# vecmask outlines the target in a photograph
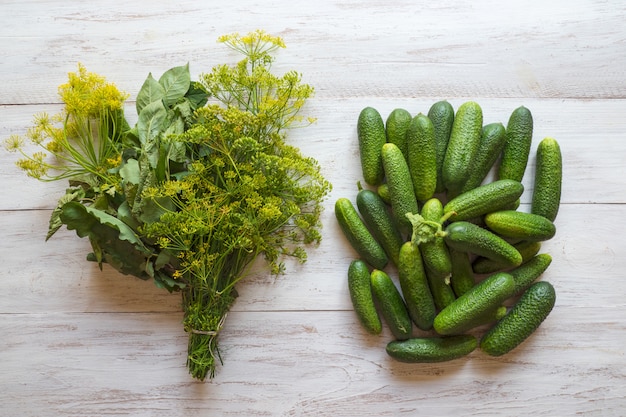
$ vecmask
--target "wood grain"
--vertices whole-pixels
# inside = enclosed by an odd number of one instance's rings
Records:
[[[28,178],[13,165],[17,155],[0,150],[0,231],[0,259],[2,263],[0,315],[0,416],[334,416],[623,416],[626,405],[626,308],[625,297],[626,158],[626,76],[625,4],[619,1],[442,1],[435,3],[354,1],[264,2],[256,0],[205,3],[186,0],[62,2],[58,0],[5,0],[0,5],[0,51],[0,140],[26,131],[35,113],[60,111],[56,89],[79,62],[104,75],[132,95],[126,109],[132,120],[133,99],[146,76],[189,61],[194,76],[239,57],[215,42],[219,35],[261,28],[283,37],[288,47],[278,55],[274,70],[297,69],[317,91],[304,110],[318,121],[307,128],[290,132],[290,142],[318,160],[334,189],[325,204],[323,242],[310,250],[307,264],[288,263],[286,276],[272,277],[260,261],[238,288],[239,296],[219,337],[224,361],[214,380],[202,383],[192,380],[185,367],[187,339],[181,324],[180,295],[166,293],[152,284],[85,261],[89,243],[62,229],[49,242],[44,240],[50,213],[67,184],[44,184]],[[564,159],[563,205],[556,221],[557,235],[541,247],[555,259],[543,277],[557,289],[557,306],[536,333],[510,355],[492,359],[478,350],[465,358],[442,364],[409,365],[391,361],[384,349],[391,336],[387,329],[379,336],[365,335],[351,309],[345,270],[355,255],[341,234],[332,212],[335,198],[356,198],[356,181],[361,179],[355,128],[358,112],[367,105],[378,108],[384,118],[397,106],[418,114],[441,98],[456,106],[473,99],[482,105],[486,122],[506,122],[513,109],[523,104],[532,110],[535,124],[533,152],[523,183],[522,210],[528,210],[533,187],[534,151],[540,138],[553,135],[560,142]]]

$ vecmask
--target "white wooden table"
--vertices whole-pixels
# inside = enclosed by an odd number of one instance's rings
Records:
[[[67,184],[43,184],[28,178],[13,165],[14,155],[0,151],[0,263],[0,416],[398,416],[435,415],[474,416],[624,416],[626,407],[626,256],[626,162],[626,7],[622,1],[497,1],[381,2],[355,1],[273,2],[245,0],[235,2],[98,0],[86,2],[50,0],[5,0],[0,3],[0,138],[24,132],[36,112],[60,110],[56,89],[80,61],[90,70],[104,75],[134,97],[146,76],[189,61],[194,77],[217,64],[239,59],[216,41],[218,35],[261,29],[282,36],[288,46],[278,54],[275,70],[297,69],[316,90],[305,111],[318,119],[317,124],[291,133],[292,143],[319,160],[334,189],[326,204],[322,245],[309,251],[309,261],[303,266],[288,264],[288,274],[274,279],[262,268],[239,287],[240,294],[220,338],[224,362],[213,381],[194,382],[185,370],[186,336],[182,328],[179,296],[84,261],[90,245],[64,229],[47,244],[44,239],[50,212]],[[448,99],[455,107],[469,99],[480,102],[487,122],[506,121],[513,108],[524,104],[534,113],[536,142],[547,135],[559,139],[564,156],[564,184],[557,236],[541,248],[555,259],[543,277],[557,288],[557,306],[535,335],[509,355],[493,359],[477,350],[464,359],[433,365],[407,365],[392,361],[383,350],[391,335],[367,336],[359,326],[349,300],[345,272],[354,255],[336,226],[332,206],[339,196],[355,197],[355,180],[360,179],[355,126],[359,110],[373,105],[385,116],[396,106],[423,113],[438,99]],[[531,190],[534,155],[523,183]],[[528,191],[523,198],[523,209],[530,202]]]

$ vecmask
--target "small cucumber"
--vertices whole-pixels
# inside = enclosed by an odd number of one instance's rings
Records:
[[[384,122],[379,112],[375,108],[367,107],[360,112],[357,123],[357,134],[359,146],[361,165],[363,177],[366,183],[372,185],[379,185],[384,178],[384,174],[381,156],[381,148],[386,142],[386,135]]]
[[[523,294],[513,308],[486,333],[481,340],[480,347],[487,354],[493,356],[501,356],[513,350],[531,335],[547,317],[553,308],[556,300],[556,294],[553,286],[549,282],[541,281],[530,286]]]
[[[524,186],[520,182],[512,180],[498,180],[493,182],[480,186],[457,196],[448,202],[444,207],[444,214],[449,221],[467,221],[494,211],[498,211],[519,199],[524,190]]]
[[[398,265],[399,251],[404,241],[396,225],[386,204],[376,192],[366,189],[361,189],[358,193],[356,199],[357,207],[365,223],[378,243],[383,247],[388,257],[396,265]]]
[[[523,106],[520,106],[513,111],[509,119],[506,130],[506,139],[498,171],[498,179],[512,179],[521,182],[527,167],[532,141],[533,129],[533,118],[530,110]]]
[[[509,266],[519,266],[522,261],[521,255],[517,249],[500,237],[493,233],[481,227],[469,222],[460,222],[450,223],[445,230],[445,241],[448,246],[454,249],[471,253],[491,259]]]
[[[433,240],[425,242],[419,244],[420,248],[426,268],[444,279],[448,279],[452,271],[452,267],[448,248],[445,243],[443,237],[436,236]],[[420,214],[426,221],[439,222],[443,215],[443,207],[441,201],[436,198],[431,198],[424,203]]]
[[[488,274],[511,268],[509,265],[496,262],[492,260],[482,257],[478,257],[473,261],[472,268],[475,274]],[[541,242],[522,241],[513,245],[522,256],[522,264],[528,261],[538,253],[541,247]]]
[[[424,201],[430,199],[434,195],[437,183],[437,176],[436,145],[433,125],[430,119],[425,115],[421,113],[412,119],[408,130],[406,134],[406,138],[408,153],[408,164],[416,197],[418,201]]]
[[[552,138],[544,138],[538,145],[536,156],[536,167],[534,189],[532,199],[531,212],[544,217],[551,221],[555,220],[559,209],[561,194],[562,172],[562,157],[560,148],[558,142]]]
[[[459,191],[468,177],[469,171],[479,147],[483,123],[483,116],[481,107],[475,102],[470,101],[462,104],[457,110],[454,120],[442,168],[442,176],[443,184],[448,191],[455,195]]]
[[[484,221],[487,227],[499,235],[506,238],[515,238],[530,241],[543,241],[551,239],[556,233],[555,225],[545,217],[535,214],[511,210],[491,212],[484,217]]]
[[[450,136],[455,115],[454,108],[448,101],[443,100],[434,103],[430,108],[427,115],[433,124],[436,147],[437,175],[437,180],[436,193],[443,193],[445,189],[442,178],[442,172],[443,164]]]
[[[341,229],[347,239],[355,251],[367,262],[374,267],[380,269],[384,268],[387,264],[389,259],[383,248],[377,241],[368,229],[350,200],[342,197],[337,200],[335,204],[335,214]]]
[[[378,194],[384,202],[388,205],[392,204],[391,203],[389,192],[388,184],[387,183],[383,183],[377,187],[377,192]]]
[[[444,275],[435,272],[427,266],[425,269],[431,293],[437,310],[441,310],[453,302],[456,298],[455,294],[450,284],[450,274]]]
[[[411,242],[407,242],[402,245],[400,251],[398,269],[399,282],[409,314],[416,326],[422,330],[428,330],[432,327],[434,318],[436,314],[435,306],[423,264],[421,254],[418,247]]]
[[[366,331],[372,334],[380,334],[382,330],[382,324],[375,305],[371,287],[370,272],[365,262],[359,259],[351,262],[348,271],[348,284],[349,292],[354,310],[360,322]]]
[[[396,340],[403,340],[407,339],[411,336],[412,328],[412,322],[402,296],[389,276],[383,271],[375,269],[370,274],[372,291],[375,299],[378,303],[382,315]]]
[[[467,355],[475,350],[478,345],[477,339],[471,335],[457,335],[459,336],[441,337],[427,337],[413,338],[402,341],[392,341],[387,344],[386,351],[389,356],[401,362],[408,363],[434,363],[448,361],[460,358]]]
[[[418,213],[418,204],[414,193],[412,181],[407,163],[400,149],[395,144],[387,143],[382,146],[382,158],[384,169],[386,175],[393,215],[402,232],[409,230],[411,226],[410,221],[406,218],[406,213]]]
[[[485,314],[500,307],[504,301],[513,295],[515,286],[514,280],[512,276],[506,273],[497,273],[490,276],[476,285],[441,311],[435,318],[433,327],[436,332],[441,335],[449,335],[460,334],[465,332],[484,323],[483,319]]]
[[[535,256],[525,263],[507,272],[512,275],[515,281],[515,293],[517,294],[525,290],[540,276],[545,272],[552,262],[552,256],[546,253],[542,253]]]
[[[503,148],[505,143],[506,131],[503,123],[492,123],[483,127],[480,143],[476,156],[472,164],[467,180],[459,192],[462,193],[471,190],[480,186],[490,171],[501,154]]]
[[[472,263],[468,253],[452,249],[449,250],[452,268],[451,279],[451,285],[456,296],[459,297],[469,290],[474,287],[475,283],[474,274],[472,267]]]
[[[406,139],[406,133],[409,127],[412,117],[410,112],[403,108],[396,108],[389,114],[385,124],[387,142],[395,144],[400,150],[408,161],[408,157]]]

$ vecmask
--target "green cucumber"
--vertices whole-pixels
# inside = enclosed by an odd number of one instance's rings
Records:
[[[357,207],[362,217],[364,222],[371,232],[374,237],[383,248],[389,258],[397,266],[400,249],[404,241],[396,225],[386,204],[376,192],[366,189],[361,189],[358,193],[356,199]]]
[[[507,272],[512,275],[515,281],[515,293],[517,294],[525,290],[540,276],[545,272],[552,262],[552,256],[546,253],[542,253],[535,256],[525,263]]]
[[[357,123],[357,134],[359,146],[361,166],[363,177],[366,183],[372,185],[378,185],[382,182],[384,175],[381,154],[381,148],[386,142],[386,135],[384,122],[379,112],[375,108],[367,107],[360,112]]]
[[[455,115],[454,108],[448,101],[443,100],[435,103],[430,107],[427,115],[433,124],[436,147],[437,180],[436,193],[443,193],[445,190],[442,177],[442,172],[443,164],[450,136]]]
[[[348,286],[350,295],[354,310],[360,322],[366,331],[372,334],[380,334],[382,330],[382,323],[378,314],[374,301],[371,287],[370,272],[367,265],[364,261],[358,259],[352,261],[348,269]]]
[[[524,186],[520,182],[512,180],[498,180],[493,182],[483,185],[463,193],[448,201],[444,207],[444,214],[449,221],[467,221],[494,211],[498,211],[519,199],[524,190]]]
[[[472,267],[472,263],[468,253],[452,249],[449,250],[452,268],[451,277],[451,286],[456,296],[459,297],[470,289],[474,287],[475,283],[474,274]]]
[[[512,210],[504,210],[490,213],[484,216],[484,221],[487,227],[502,237],[521,239],[528,241],[543,241],[551,239],[556,234],[556,227],[550,220],[540,215]]]
[[[513,295],[515,286],[514,280],[512,276],[506,273],[497,273],[490,276],[476,285],[445,308],[435,317],[433,326],[435,331],[441,335],[449,335],[460,334],[465,332],[484,323],[483,319],[485,314],[500,307],[504,301]]]
[[[509,119],[506,130],[506,139],[498,171],[498,179],[510,179],[521,182],[528,164],[529,155],[532,143],[533,127],[533,118],[530,110],[523,106],[520,106],[513,111]]]
[[[517,249],[500,237],[486,229],[469,222],[460,221],[452,223],[447,226],[445,230],[445,241],[448,246],[459,251],[463,251],[485,257],[512,267],[521,265],[522,259],[521,255]]]
[[[408,152],[408,164],[416,197],[418,201],[424,201],[430,199],[434,195],[437,184],[437,166],[436,145],[433,125],[430,119],[425,115],[420,113],[411,120],[406,136],[406,140]]]
[[[441,310],[456,300],[456,296],[450,284],[450,274],[444,275],[435,272],[426,266],[425,269],[431,293],[437,310]]]
[[[411,225],[406,215],[408,213],[418,213],[418,204],[414,192],[412,181],[407,163],[400,149],[395,144],[387,143],[382,146],[382,159],[387,181],[393,216],[396,220],[402,232],[410,230]]]
[[[482,110],[478,103],[470,101],[464,103],[457,109],[446,151],[442,168],[442,179],[446,190],[454,195],[458,193],[468,177],[469,171],[479,147],[483,123],[483,119]]]
[[[377,187],[377,192],[378,194],[384,202],[388,205],[392,204],[391,203],[389,192],[388,184],[387,183],[383,183]]]
[[[534,332],[547,317],[554,307],[556,296],[554,288],[549,282],[541,281],[530,286],[523,294],[507,315],[497,322],[481,339],[480,346],[485,353],[492,356],[500,356],[509,352],[518,346]]]
[[[412,328],[412,322],[402,296],[389,276],[383,271],[375,269],[370,274],[372,292],[375,299],[380,307],[380,312],[396,340],[403,340],[407,339],[411,336]]]
[[[406,133],[409,127],[412,117],[411,113],[405,109],[401,108],[395,108],[389,115],[385,123],[386,137],[387,142],[395,144],[400,149],[407,160],[408,160],[406,137]]]
[[[402,246],[400,250],[398,269],[399,282],[409,314],[416,326],[422,330],[428,330],[432,327],[434,318],[436,314],[435,306],[424,267],[419,247],[410,242],[406,242]]]
[[[438,236],[434,236],[433,239],[419,244],[420,248],[426,268],[430,270],[435,275],[448,279],[452,271],[452,267],[448,248],[445,243],[443,237]],[[420,213],[424,220],[439,223],[443,215],[443,207],[441,201],[436,198],[433,198],[426,201],[423,205]]]
[[[448,361],[460,358],[467,355],[476,349],[478,342],[474,336],[470,335],[457,335],[459,336],[441,337],[427,337],[413,338],[402,341],[392,341],[387,344],[386,351],[389,356],[401,362],[408,363],[434,363]]]
[[[505,144],[506,132],[504,125],[501,123],[492,123],[483,127],[481,138],[478,150],[475,158],[470,169],[469,176],[460,191],[462,193],[471,190],[480,186],[485,179],[499,157]]]
[[[356,252],[368,263],[374,267],[380,269],[384,268],[387,264],[389,259],[383,248],[377,241],[368,229],[350,200],[343,197],[338,199],[335,204],[335,214],[341,229],[348,241]]]
[[[531,213],[543,216],[551,221],[555,220],[559,209],[561,194],[562,172],[562,157],[560,148],[558,142],[552,138],[544,138],[538,145],[536,156],[536,167],[534,187],[532,198]]]
[[[478,257],[473,261],[472,268],[475,274],[488,274],[511,268],[509,264],[504,264],[482,257]],[[512,245],[518,250],[518,251],[522,257],[522,265],[536,255],[539,251],[541,247],[541,242],[523,241]]]

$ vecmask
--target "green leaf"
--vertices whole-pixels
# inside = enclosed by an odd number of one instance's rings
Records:
[[[194,110],[204,106],[207,103],[209,95],[202,87],[202,86],[199,82],[193,81],[190,86],[188,91],[185,96],[191,104]]]
[[[163,99],[166,106],[170,107],[186,94],[189,89],[191,81],[190,78],[189,63],[183,66],[174,67],[166,71],[161,77],[158,82],[162,87],[165,93]]]
[[[45,241],[49,240],[63,224],[60,216],[62,212],[62,207],[67,203],[71,201],[77,201],[85,195],[83,188],[74,188],[66,190],[66,194],[61,197],[58,202],[54,210],[52,211],[49,223],[49,229]]]
[[[113,216],[102,211],[88,207],[76,201],[70,201],[63,206],[60,218],[69,230],[75,230],[79,237],[98,237],[94,233],[94,225],[101,224],[109,227],[119,232],[119,240],[124,240],[130,242],[137,248],[146,253],[150,253],[136,233],[130,227],[120,220]]]
[[[142,279],[147,279],[151,278],[146,272],[146,264],[148,257],[152,255],[152,251],[145,247],[143,243],[130,227],[118,219],[104,212],[84,206],[78,202],[70,201],[63,206],[60,218],[69,230],[75,230],[79,237],[88,237],[94,252],[88,259],[92,259],[98,262],[101,266],[104,261],[120,272],[132,275]]]
[[[165,90],[159,82],[153,78],[152,74],[150,73],[144,82],[137,96],[136,106],[137,114],[140,114],[143,109],[148,105],[154,102],[162,100],[165,96]]]
[[[128,159],[120,169],[119,172],[124,184],[125,183],[136,185],[140,183],[141,179],[141,175],[140,171],[139,162],[135,159]]]
[[[141,213],[138,218],[144,223],[153,223],[157,222],[164,213],[173,211],[176,209],[175,205],[172,200],[168,197],[157,197],[156,199],[150,198],[144,198],[142,201]]]
[[[139,114],[138,118],[137,127],[138,136],[141,144],[144,145],[154,142],[155,140],[164,129],[164,123],[167,117],[167,111],[162,101],[160,100],[151,103],[144,107]]]
[[[442,224],[437,222],[425,220],[421,215],[414,213],[407,213],[406,216],[412,225],[412,235],[411,240],[414,245],[417,245],[431,241],[437,237],[442,231]]]

